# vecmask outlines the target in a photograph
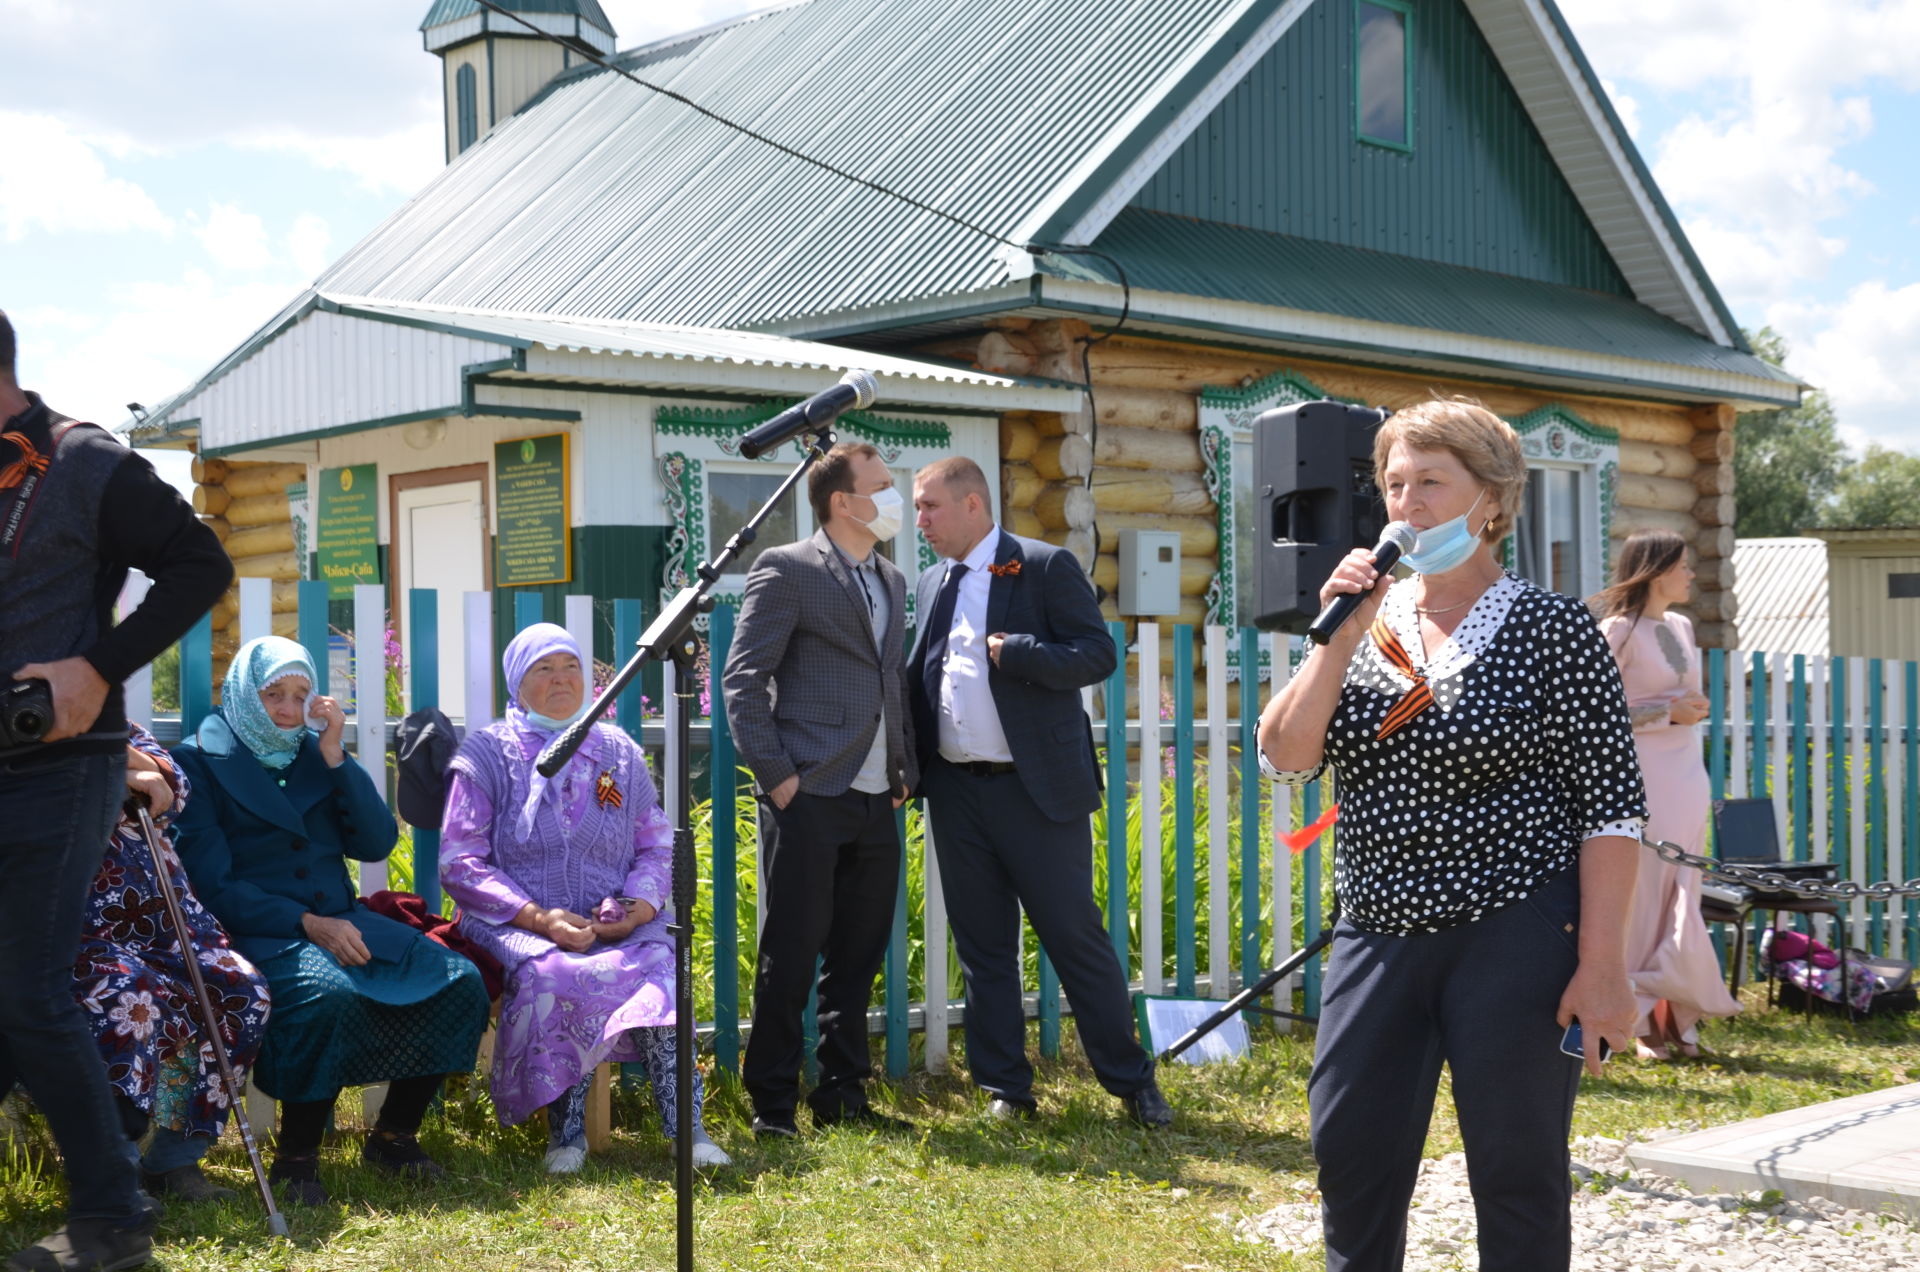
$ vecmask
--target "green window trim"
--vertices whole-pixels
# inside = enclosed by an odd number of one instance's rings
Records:
[[[1412,154],[1415,131],[1415,94],[1414,73],[1415,17],[1411,4],[1403,0],[1354,0],[1353,17],[1353,102],[1355,138],[1361,142],[1407,154]],[[1366,101],[1362,74],[1361,37],[1363,12],[1368,6],[1399,14],[1402,20],[1403,105],[1405,129],[1405,140],[1395,140],[1369,134],[1364,127]]]

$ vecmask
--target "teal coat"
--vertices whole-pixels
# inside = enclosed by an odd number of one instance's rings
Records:
[[[277,772],[265,768],[243,745],[224,757],[203,751],[195,740],[182,743],[172,754],[194,793],[175,825],[178,850],[199,898],[219,919],[239,951],[257,965],[286,952],[307,939],[300,924],[307,913],[349,920],[359,929],[374,960],[399,963],[413,941],[426,939],[409,927],[359,906],[346,860],[384,861],[397,842],[397,824],[375,784],[352,758],[330,770],[310,733],[289,766]]]

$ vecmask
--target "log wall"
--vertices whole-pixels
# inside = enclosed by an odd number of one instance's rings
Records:
[[[1182,613],[1163,622],[1200,623],[1219,547],[1214,505],[1206,491],[1198,442],[1198,394],[1203,387],[1245,387],[1279,371],[1291,371],[1314,382],[1330,395],[1395,408],[1440,395],[1466,394],[1510,420],[1555,403],[1620,436],[1620,471],[1611,534],[1619,540],[1639,529],[1662,528],[1681,534],[1695,547],[1699,594],[1690,609],[1703,647],[1731,647],[1736,641],[1731,565],[1733,546],[1732,406],[1690,407],[1402,373],[1119,335],[1091,346],[1094,409],[1076,414],[1009,413],[1000,422],[1004,521],[1015,532],[1069,547],[1109,591],[1118,575],[1118,530],[1130,527],[1178,530],[1182,538]],[[1007,319],[988,330],[927,346],[925,352],[968,362],[982,371],[1083,382],[1079,345],[1093,333],[1083,321]],[[1111,597],[1102,605],[1109,617],[1119,617]]]
[[[272,629],[274,634],[292,638],[297,635],[297,583],[306,572],[295,551],[296,540],[286,488],[307,478],[306,465],[296,463],[248,463],[196,457],[193,462],[194,508],[219,536],[235,568],[236,580],[212,608],[215,695],[239,643],[238,578],[272,578]]]

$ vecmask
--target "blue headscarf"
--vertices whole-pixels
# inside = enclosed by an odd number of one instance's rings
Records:
[[[563,627],[550,623],[537,623],[521,631],[508,645],[503,654],[503,672],[509,696],[507,719],[516,730],[536,737],[543,746],[586,710],[590,700],[587,677],[591,667],[571,634]],[[528,711],[519,701],[518,690],[527,672],[544,657],[561,652],[572,654],[581,664],[583,681],[582,703],[578,711],[566,720],[555,720]],[[557,804],[559,791],[536,769],[531,776],[529,796],[515,821],[516,840],[523,843],[532,837],[537,810],[550,793]]]
[[[291,764],[308,729],[305,723],[286,729],[275,724],[260,699],[260,693],[271,685],[293,676],[303,677],[311,687],[317,679],[305,647],[283,637],[265,636],[245,643],[234,656],[222,684],[222,707],[203,722],[196,736],[201,749],[213,755],[230,755],[236,740],[268,769],[279,770]]]

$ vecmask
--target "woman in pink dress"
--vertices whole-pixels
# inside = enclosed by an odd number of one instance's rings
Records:
[[[1703,853],[1711,794],[1697,727],[1710,705],[1700,691],[1700,660],[1690,620],[1668,608],[1689,601],[1694,577],[1685,540],[1670,532],[1653,531],[1632,535],[1620,549],[1613,585],[1596,597],[1603,630],[1620,668],[1633,721],[1635,744],[1646,787],[1650,815],[1645,837],[1669,841],[1694,854]],[[1628,966],[1641,1012],[1636,1031],[1641,1058],[1667,1059],[1671,1047],[1690,1057],[1699,1055],[1698,1023],[1703,1017],[1733,1015],[1740,1007],[1727,990],[1699,906],[1700,872],[1664,861],[1649,849],[1641,857],[1626,949]]]

